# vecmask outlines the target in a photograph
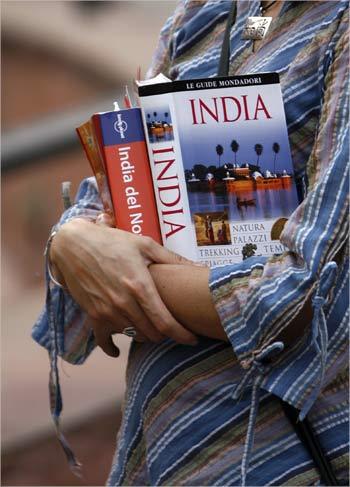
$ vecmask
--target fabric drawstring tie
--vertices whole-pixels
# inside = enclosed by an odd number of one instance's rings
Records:
[[[52,291],[49,277],[47,272],[47,283],[46,306],[48,317],[48,322],[52,345],[49,350],[50,366],[49,386],[50,402],[50,408],[55,427],[57,437],[63,449],[71,470],[76,476],[81,477],[81,464],[76,458],[72,450],[60,429],[59,419],[62,409],[62,399],[59,379],[58,366],[57,362],[58,358],[58,343],[57,328],[55,325],[55,317],[59,311],[64,312],[63,289],[58,289],[59,297],[57,305],[56,314],[52,304]]]
[[[247,473],[254,440],[254,431],[258,409],[260,391],[260,387],[265,375],[270,368],[269,359],[273,356],[283,351],[284,347],[283,342],[275,342],[266,347],[258,354],[254,358],[250,368],[246,373],[241,381],[236,387],[231,398],[238,401],[246,388],[250,387],[252,388],[251,397],[251,403],[247,430],[244,448],[241,465],[241,483],[242,487],[246,486]],[[252,383],[249,382],[253,379]]]
[[[338,268],[337,264],[333,260],[325,265],[321,272],[319,282],[315,294],[312,298],[313,314],[313,318],[311,328],[311,343],[314,347],[320,363],[319,367],[315,368],[316,373],[320,370],[317,381],[316,381],[311,394],[301,409],[299,416],[299,420],[303,420],[320,394],[324,379],[327,360],[328,338],[328,333],[326,319],[323,307],[326,303],[328,294],[335,281]]]

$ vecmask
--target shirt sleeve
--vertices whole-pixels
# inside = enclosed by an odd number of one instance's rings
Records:
[[[283,255],[269,258],[254,257],[235,265],[211,269],[210,286],[213,300],[222,323],[236,355],[244,368],[251,368],[256,357],[277,338],[300,313],[308,299],[312,299],[314,317],[311,323],[305,323],[304,336],[295,338],[295,343],[276,360],[276,367],[265,378],[265,388],[299,408],[303,407],[310,398],[315,383],[319,383],[320,373],[323,379],[338,370],[334,365],[339,358],[339,350],[345,352],[347,302],[344,272],[347,257],[345,252],[348,228],[348,173],[349,169],[348,120],[348,45],[346,20],[337,30],[337,41],[331,54],[332,60],[326,73],[320,118],[313,149],[307,164],[310,191],[302,203],[291,216],[281,236],[281,241],[287,249]],[[318,363],[326,358],[325,376],[321,372],[322,366]],[[332,262],[337,254],[341,256],[338,266]],[[333,314],[336,306],[339,314]],[[326,319],[326,327],[321,326]]]
[[[87,315],[73,299],[69,293],[50,282],[49,275],[46,276],[49,295],[49,303],[48,298],[44,308],[32,330],[32,337],[36,342],[50,351],[56,346],[58,355],[68,362],[75,364],[80,364],[84,362],[95,346],[93,333]],[[74,218],[86,218],[94,222],[103,209],[103,205],[99,197],[95,178],[88,178],[83,180],[79,188],[74,204],[64,212],[56,226],[57,229]],[[50,328],[48,307],[51,307],[53,315],[55,330],[54,334]]]

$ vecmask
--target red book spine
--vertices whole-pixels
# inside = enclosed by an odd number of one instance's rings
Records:
[[[140,235],[149,236],[159,243],[162,242],[153,188],[153,184],[144,134],[140,108],[130,109],[93,115],[92,120],[99,143],[102,149],[115,215],[116,227]]]

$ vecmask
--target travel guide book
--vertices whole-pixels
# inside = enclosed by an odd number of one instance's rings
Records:
[[[94,174],[105,212],[112,216],[118,228],[137,234],[150,236],[159,243],[162,243],[152,182],[140,108],[130,108],[123,110],[94,114],[89,121],[78,127],[77,131]]]
[[[170,82],[164,76],[138,83],[140,108],[113,112],[109,123],[99,124],[102,138],[98,141],[104,151],[104,162],[115,213],[126,212],[125,199],[129,196],[125,187],[119,182],[122,176],[119,145],[133,147],[134,127],[127,115],[133,113],[133,118],[143,121],[144,158],[136,154],[128,159],[136,172],[140,164],[140,177],[143,182],[136,190],[138,203],[142,191],[148,191],[147,204],[143,207],[142,220],[147,222],[153,215],[153,223],[158,229],[161,243],[168,248],[190,259],[212,266],[234,263],[253,255],[269,256],[282,253],[284,248],[279,239],[286,221],[299,203],[295,183],[279,79],[276,72],[223,78],[213,78]],[[113,157],[106,157],[106,146],[112,146]],[[111,164],[118,165],[118,171],[113,172]],[[116,215],[116,226],[127,230],[120,224]],[[141,228],[140,233],[149,234]],[[119,184],[118,191],[112,190]]]

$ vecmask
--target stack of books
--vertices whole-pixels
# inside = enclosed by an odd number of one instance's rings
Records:
[[[284,252],[284,248],[279,239],[287,220],[299,203],[295,183],[278,73],[266,73],[233,77],[200,79],[173,82],[162,75],[143,82],[136,82],[138,92],[136,108],[132,106],[127,92],[122,110],[116,103],[113,111],[95,114],[77,130],[96,180],[105,211],[113,217],[116,227],[140,235],[148,235],[171,250],[191,259],[210,266],[232,264],[253,255],[268,256]]]

